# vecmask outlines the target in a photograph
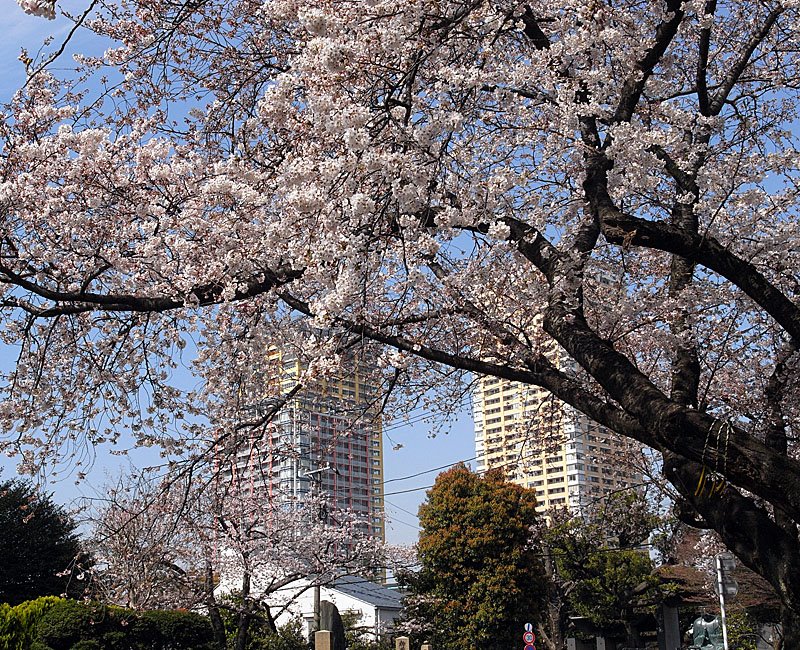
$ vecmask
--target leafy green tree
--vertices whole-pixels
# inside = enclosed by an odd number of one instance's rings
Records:
[[[85,586],[81,575],[88,561],[75,532],[76,525],[62,508],[55,504],[49,495],[42,494],[30,483],[18,480],[9,480],[0,484],[0,556],[3,560],[0,564],[0,602],[5,602],[13,605],[45,595],[82,595]]]
[[[421,530],[418,548],[420,570],[405,579],[412,595],[407,599],[408,618],[403,626],[415,636],[429,638],[439,650],[455,650],[468,646],[477,650],[494,650],[517,645],[525,623],[538,621],[545,587],[540,557],[532,532],[537,522],[535,492],[507,482],[501,471],[491,471],[481,477],[461,465],[439,475],[419,511]]]
[[[627,645],[634,647],[638,645],[637,635],[631,624],[636,612],[660,602],[669,590],[653,572],[654,565],[643,544],[660,521],[643,495],[633,492],[613,494],[592,510],[586,520],[573,517],[555,517],[547,533],[547,539],[556,570],[556,578],[560,584],[568,606],[573,614],[586,618],[595,626],[610,635],[625,636]]]

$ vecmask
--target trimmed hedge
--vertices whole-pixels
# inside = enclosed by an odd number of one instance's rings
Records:
[[[134,630],[136,638],[141,639],[141,650],[152,648],[162,650],[214,650],[213,635],[210,620],[206,617],[192,612],[176,611],[148,611],[142,613],[134,624]]]
[[[0,648],[11,650],[215,650],[212,631],[209,619],[196,613],[181,611],[152,611],[139,613],[132,610],[95,603],[88,603],[51,597],[45,597],[16,606],[0,605]]]
[[[12,607],[6,603],[0,604],[0,648],[7,650],[32,650],[35,641],[36,629],[38,623],[48,610],[64,600],[54,596],[46,596],[33,600],[24,602]]]
[[[95,603],[85,603],[72,600],[64,600],[49,609],[39,621],[36,630],[35,639],[52,650],[70,650],[81,641],[100,640],[109,627],[108,610],[106,606]]]

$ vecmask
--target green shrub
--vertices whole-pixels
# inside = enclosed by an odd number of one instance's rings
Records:
[[[136,622],[132,624],[132,635],[143,650],[214,650],[213,634],[210,622],[207,617],[192,612],[178,611],[148,611],[142,613]]]
[[[213,637],[210,622],[207,618],[195,613],[180,611],[153,611],[138,613],[124,608],[65,600],[54,604],[40,620],[36,629],[36,639],[41,645],[41,650],[135,650],[214,650]]]
[[[30,650],[53,650],[44,643],[38,640],[34,640],[30,646]]]
[[[303,628],[302,622],[298,619],[294,619],[280,627],[276,633],[268,634],[259,639],[254,639],[255,647],[259,650],[307,650],[309,646],[302,632]]]
[[[7,604],[0,604],[0,647],[9,650],[28,650],[32,647],[36,634],[36,629],[39,621],[50,609],[63,600],[53,596],[46,596],[33,600],[23,602],[13,607]]]
[[[78,642],[72,646],[71,650],[107,650],[98,640],[82,640]]]
[[[95,640],[101,637],[111,624],[107,607],[96,603],[85,603],[72,600],[62,600],[49,609],[39,621],[36,631],[36,639],[55,650],[71,650],[80,641]]]

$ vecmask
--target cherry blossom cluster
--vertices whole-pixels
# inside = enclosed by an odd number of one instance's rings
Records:
[[[24,11],[29,14],[46,18],[50,20],[55,19],[55,0],[18,0],[18,3],[23,10]]]
[[[683,53],[708,25],[703,3],[686,3],[678,34],[644,89],[644,99],[628,119],[615,119],[616,101],[660,23],[671,18],[660,1],[634,7],[573,2],[552,13],[548,4],[480,3],[467,8],[453,2],[432,10],[426,2],[314,3],[274,0],[267,3],[206,3],[188,20],[172,20],[175,9],[141,0],[87,22],[98,35],[114,40],[104,60],[123,77],[104,97],[90,99],[74,80],[38,73],[9,105],[1,198],[10,210],[7,273],[6,296],[6,341],[26,341],[0,410],[5,430],[16,430],[38,458],[49,455],[59,434],[112,441],[121,429],[135,431],[143,444],[171,444],[192,412],[236,411],[226,387],[247,362],[251,376],[259,375],[257,350],[286,335],[286,304],[309,314],[322,330],[352,321],[413,342],[383,359],[387,376],[397,370],[412,385],[425,374],[412,343],[516,367],[548,345],[538,318],[556,288],[564,297],[577,277],[583,284],[584,310],[593,328],[612,341],[663,391],[669,386],[672,350],[688,341],[702,341],[705,397],[717,409],[746,404],[756,414],[762,365],[749,360],[776,345],[776,334],[766,318],[739,292],[705,274],[678,294],[658,279],[670,273],[667,253],[635,247],[596,246],[579,276],[565,270],[583,264],[565,248],[587,217],[582,187],[588,176],[581,120],[601,123],[609,199],[641,218],[658,222],[669,205],[690,205],[699,227],[783,287],[791,287],[798,158],[790,126],[797,116],[788,94],[796,62],[788,52],[780,66],[763,56],[738,108],[702,116],[687,90],[694,82]],[[521,264],[516,240],[519,223],[550,236],[564,263],[563,280],[550,286],[541,270]],[[175,360],[187,348],[204,390],[183,394],[172,382]],[[734,6],[714,17],[714,29],[728,34],[747,9]],[[325,375],[338,363],[322,345],[308,371]],[[58,321],[36,317],[56,305],[86,305]],[[695,170],[693,187],[676,188],[670,172]],[[537,15],[546,50],[530,43],[530,20]],[[709,75],[725,75],[725,56],[709,58]],[[762,46],[783,51],[779,29]],[[212,35],[219,31],[238,46],[221,48]],[[787,6],[780,20],[792,25],[797,13]],[[44,11],[51,3],[25,3],[26,10]],[[753,126],[768,119],[769,133]],[[86,75],[98,61],[86,58]]]
[[[91,548],[97,563],[93,570],[95,587],[107,602],[137,609],[190,607],[209,602],[210,589],[223,593],[242,590],[243,580],[252,597],[266,602],[277,593],[282,595],[275,617],[309,586],[299,581],[309,578],[325,585],[343,575],[368,575],[387,568],[396,570],[414,565],[413,549],[389,546],[367,534],[369,522],[349,511],[332,509],[327,501],[311,496],[289,508],[290,501],[269,498],[227,479],[222,486],[219,479],[188,481],[178,473],[160,479],[146,475],[137,479],[122,478],[103,495],[98,507],[87,508],[92,525]],[[204,576],[209,567],[221,581],[205,582]],[[322,522],[318,514],[325,507],[330,521]]]

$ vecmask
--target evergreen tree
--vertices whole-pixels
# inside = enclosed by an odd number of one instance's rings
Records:
[[[0,556],[3,560],[0,564],[0,601],[14,605],[40,596],[65,594],[76,596],[83,592],[84,584],[79,578],[81,565],[85,565],[86,558],[82,554],[78,537],[75,532],[76,524],[61,507],[54,503],[50,495],[41,494],[31,483],[18,480],[9,480],[0,484]]]
[[[406,600],[410,615],[405,624],[410,632],[429,639],[441,650],[454,650],[469,646],[478,650],[491,650],[518,645],[526,622],[537,623],[545,590],[540,554],[534,543],[532,531],[537,521],[535,492],[507,482],[501,471],[491,471],[481,477],[460,465],[439,476],[419,512],[422,529],[418,546],[420,571],[406,579],[412,595]]]
[[[555,561],[556,574],[553,579],[564,595],[568,606],[573,614],[587,619],[605,634],[626,639],[626,645],[634,647],[640,645],[633,622],[634,615],[660,602],[671,591],[654,572],[654,565],[647,551],[646,541],[659,523],[659,519],[644,495],[633,492],[611,494],[590,512],[585,520],[578,517],[568,517],[565,512],[555,514],[546,534],[550,555]]]

